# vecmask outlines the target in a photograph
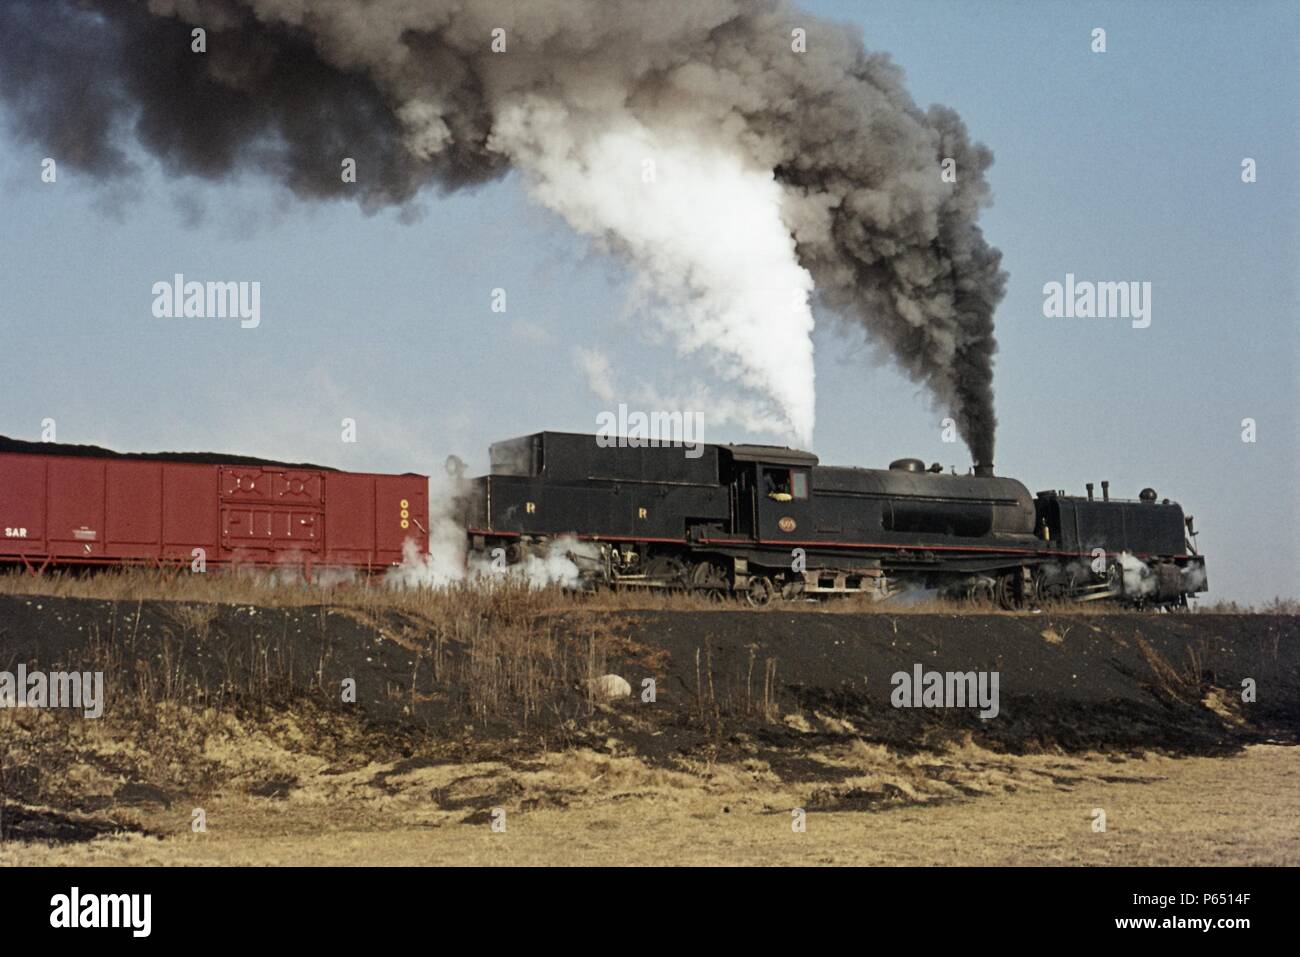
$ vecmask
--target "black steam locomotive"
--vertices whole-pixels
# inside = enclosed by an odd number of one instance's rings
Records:
[[[567,433],[543,432],[494,444],[490,449],[491,474],[465,482],[458,509],[474,551],[514,564],[562,548],[588,579],[620,587],[688,589],[715,595],[738,594],[759,606],[781,597],[863,594],[883,599],[912,588],[1010,608],[1045,600],[1115,600],[1147,606],[1179,606],[1206,587],[1204,560],[1196,551],[1192,523],[1179,506],[1145,488],[1138,501],[1111,500],[1106,482],[1097,501],[1089,484],[1086,499],[1048,490],[1033,497],[1019,481],[993,476],[991,467],[977,467],[968,475],[949,474],[911,458],[894,461],[886,470],[821,466],[809,452],[761,445],[672,446]]]

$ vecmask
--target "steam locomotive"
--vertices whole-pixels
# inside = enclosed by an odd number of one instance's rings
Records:
[[[463,482],[457,508],[474,554],[518,563],[563,549],[587,580],[625,588],[685,589],[718,597],[735,593],[755,605],[808,596],[860,594],[883,599],[910,588],[1011,608],[1039,601],[1117,601],[1140,606],[1177,607],[1206,588],[1204,559],[1196,550],[1193,522],[1179,506],[1147,487],[1135,502],[1111,499],[1107,482],[1098,500],[1089,484],[1086,498],[1047,490],[1034,496],[1018,481],[993,475],[991,466],[978,466],[968,475],[947,474],[914,458],[897,459],[885,469],[827,467],[806,451],[759,445],[699,445],[687,448],[638,440],[543,431],[490,446],[490,474]]]

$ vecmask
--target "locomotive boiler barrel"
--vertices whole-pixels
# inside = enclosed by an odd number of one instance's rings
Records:
[[[990,504],[970,502],[934,502],[919,500],[900,499],[891,502],[884,514],[882,523],[886,531],[928,533],[964,536],[985,536],[992,531],[994,506]]]
[[[869,484],[872,491],[889,499],[889,506],[884,510],[883,523],[888,531],[945,534],[970,537],[990,535],[1033,536],[1035,529],[1035,511],[1032,497],[1024,485],[1013,479],[976,476],[958,476],[890,470],[861,470],[859,480]]]

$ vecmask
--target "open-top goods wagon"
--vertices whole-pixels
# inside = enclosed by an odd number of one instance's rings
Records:
[[[376,571],[401,562],[406,541],[421,551],[427,549],[428,483],[426,476],[343,472],[322,467],[203,453],[122,454],[91,446],[71,446],[0,439],[0,563],[21,565],[34,570],[52,564],[191,564],[200,559],[207,565],[297,566],[310,576],[315,568],[334,567]]]

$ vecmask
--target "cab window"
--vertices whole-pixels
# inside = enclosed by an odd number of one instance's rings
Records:
[[[803,500],[808,499],[808,475],[806,471],[798,471],[781,468],[763,468],[763,482],[764,492],[771,500],[780,501]]]
[[[791,471],[791,492],[794,499],[801,500],[808,498],[808,474],[803,471]]]
[[[790,487],[790,473],[788,469],[770,468],[763,468],[763,488],[767,497],[776,501],[788,501],[792,499]]]

